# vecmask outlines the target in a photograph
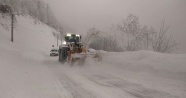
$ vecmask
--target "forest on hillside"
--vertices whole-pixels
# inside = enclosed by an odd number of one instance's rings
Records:
[[[0,0],[0,5],[9,5],[7,6],[11,7],[13,13],[17,15],[21,15],[25,16],[28,15],[34,18],[35,20],[40,21],[52,27],[61,32],[62,32],[62,27],[60,23],[58,22],[51,9],[49,5],[48,4],[41,0]]]

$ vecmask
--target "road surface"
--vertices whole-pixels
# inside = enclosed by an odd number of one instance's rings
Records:
[[[59,90],[58,89],[59,98],[180,98],[180,97],[167,92],[155,89],[152,86],[151,88],[143,86],[143,85],[139,83],[141,82],[135,81],[135,83],[130,81],[131,80],[130,75],[126,75],[126,74],[130,74],[130,72],[124,72],[121,68],[117,68],[112,66],[107,65],[96,62],[91,64],[90,63],[86,63],[83,65],[76,65],[71,66],[68,64],[62,64],[58,62],[56,57],[48,57],[43,63],[45,64],[52,73],[54,82],[57,86]],[[129,80],[126,79],[129,78]]]

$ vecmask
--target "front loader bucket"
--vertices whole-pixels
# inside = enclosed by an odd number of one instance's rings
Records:
[[[69,62],[73,65],[74,64],[83,65],[85,63],[86,59],[86,58],[90,58],[95,60],[96,61],[101,61],[102,59],[101,55],[97,53],[75,53],[77,54],[72,54],[71,57],[71,62]]]
[[[87,56],[86,54],[81,55],[83,54],[81,53],[74,53],[76,54],[72,54],[71,57],[71,62],[69,62],[73,65],[75,64],[82,65],[83,65]]]

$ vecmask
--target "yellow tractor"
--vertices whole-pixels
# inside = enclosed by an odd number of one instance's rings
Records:
[[[82,43],[81,42],[81,35],[77,34],[73,34],[67,33],[65,36],[65,41],[62,43],[63,44],[59,46],[59,62],[63,63],[67,62],[71,64],[74,64],[76,62],[83,63],[86,57],[86,49],[84,48]]]

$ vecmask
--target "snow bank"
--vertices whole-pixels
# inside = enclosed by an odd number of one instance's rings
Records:
[[[144,51],[127,52],[123,52],[119,53],[117,52],[107,53],[103,53],[103,62],[106,63],[117,66],[122,66],[126,67],[135,68],[139,70],[143,70],[144,68],[148,68],[158,70],[162,70],[174,72],[186,72],[186,55],[184,54],[169,54],[159,53],[151,51],[147,51],[143,50]]]

